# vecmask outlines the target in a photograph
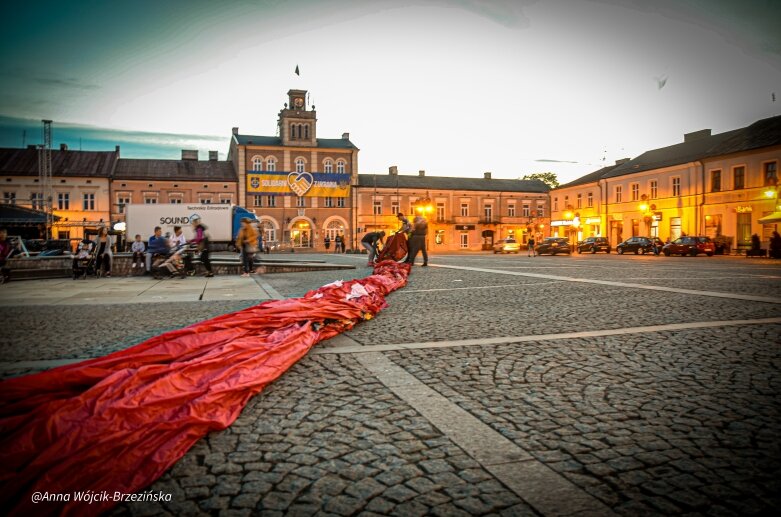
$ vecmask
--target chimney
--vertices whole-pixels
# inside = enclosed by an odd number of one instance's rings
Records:
[[[209,161],[217,161],[218,159],[218,151],[211,151],[210,149],[209,154]]]
[[[484,179],[491,179],[491,172],[484,172]]]
[[[350,134],[349,136],[349,132],[346,132],[342,134],[342,139],[345,140],[349,140]]]
[[[120,155],[120,145],[116,145],[115,147],[115,151],[118,158]]]
[[[704,129],[697,131],[693,132],[684,134],[684,142],[689,142],[698,140],[712,136],[711,135],[711,129]]]
[[[419,177],[424,177],[425,175],[425,170],[419,170]]]
[[[397,176],[398,174],[398,170],[397,166],[390,166],[389,169],[389,174],[393,176]]]
[[[621,165],[631,160],[629,159],[631,158],[623,158],[615,161],[615,164],[616,166]]]
[[[233,127],[232,130],[232,134],[234,135],[238,135],[239,132],[239,128],[237,127]]]
[[[38,145],[34,144],[28,144],[27,147],[28,151],[30,149],[37,149],[38,147]]]
[[[67,151],[68,149],[68,145],[65,143],[61,143],[60,146],[60,151]]]
[[[187,150],[183,149],[181,159],[184,160],[193,160],[197,161],[198,159],[198,150]]]

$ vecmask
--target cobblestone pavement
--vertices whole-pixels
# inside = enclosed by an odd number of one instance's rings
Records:
[[[553,493],[567,485],[622,515],[761,515],[781,506],[781,402],[781,304],[766,301],[781,298],[781,263],[732,258],[612,256],[541,257],[469,255],[433,255],[430,268],[414,268],[407,287],[389,296],[389,306],[375,318],[328,342],[307,357],[250,402],[234,425],[201,441],[150,488],[173,494],[170,504],[134,503],[115,509],[117,515],[509,515],[564,514],[578,511],[562,497],[555,512],[529,502],[541,500],[528,490]],[[255,303],[237,302],[140,303],[129,306],[42,306],[0,309],[0,318],[10,322],[0,344],[5,362],[88,357],[125,347],[157,333]],[[531,455],[530,460],[510,464],[522,480],[538,465],[550,473],[548,485],[522,489],[506,480],[466,436],[433,424],[414,397],[417,387],[395,388],[366,369],[351,350],[423,342],[468,339],[475,342],[406,350],[398,347],[381,355],[432,393],[434,408],[442,401],[442,421],[455,414],[444,406],[451,404],[484,428]],[[329,255],[328,260],[362,266],[353,271],[264,275],[263,280],[284,296],[297,296],[334,280],[366,276],[365,256]],[[515,275],[522,273],[764,296],[765,302]],[[116,340],[110,343],[93,340],[91,329],[110,321]],[[553,340],[552,333],[593,331],[589,336]],[[688,322],[693,328],[671,331],[653,326]],[[484,344],[480,339],[513,337],[504,344]],[[496,273],[451,268],[447,266],[493,269]],[[649,326],[641,333],[630,327]]]

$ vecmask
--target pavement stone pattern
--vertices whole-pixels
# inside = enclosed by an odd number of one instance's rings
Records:
[[[529,516],[538,515],[464,452],[368,373],[353,357],[345,356],[309,356],[298,363],[273,385],[252,400],[232,426],[201,441],[149,489],[173,493],[172,503],[130,503],[116,509],[113,515],[270,515],[359,515],[448,516],[485,515]]]
[[[19,361],[97,357],[126,348],[167,331],[181,328],[203,320],[246,308],[257,303],[250,300],[235,301],[156,303],[132,305],[113,304],[105,305],[37,306],[0,307],[0,321],[25,323],[21,325],[5,325],[0,335],[0,357],[5,361]]]
[[[781,506],[781,406],[777,397],[781,388],[781,324],[745,328],[731,327],[694,331],[490,346],[389,352],[388,357],[419,379],[618,512],[627,515],[667,514],[751,515],[768,514]]]

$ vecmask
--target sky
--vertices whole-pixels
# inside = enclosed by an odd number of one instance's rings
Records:
[[[684,133],[709,128],[718,134],[781,113],[781,32],[775,27],[781,16],[781,2],[766,0],[372,0],[177,0],[55,1],[0,3],[4,29],[0,34],[0,146],[14,147],[41,142],[41,119],[53,119],[55,146],[64,141],[72,149],[99,150],[121,145],[123,157],[178,158],[183,147],[217,151],[226,158],[232,126],[244,134],[275,135],[277,116],[291,88],[307,89],[317,110],[319,138],[339,138],[345,131],[359,148],[359,172],[384,174],[395,164],[401,173],[477,177],[490,170],[497,178],[517,178],[534,172],[556,172],[562,183],[644,151],[681,142]]]

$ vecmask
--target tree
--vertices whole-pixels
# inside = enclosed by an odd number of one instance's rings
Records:
[[[560,184],[557,178],[556,173],[550,172],[544,172],[542,173],[536,173],[524,175],[520,180],[532,180],[536,179],[543,182],[552,188],[557,188]]]

